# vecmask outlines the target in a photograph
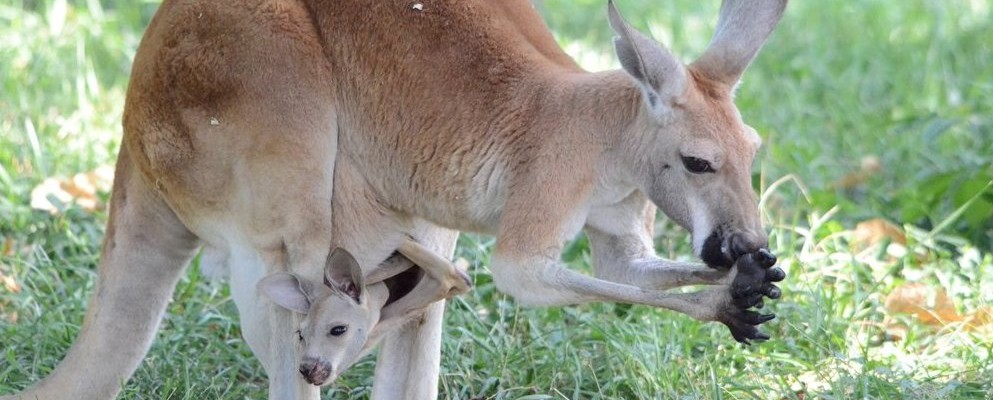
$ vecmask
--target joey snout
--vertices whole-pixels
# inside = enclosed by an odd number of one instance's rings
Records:
[[[332,374],[332,366],[330,362],[323,358],[305,357],[299,366],[299,371],[307,382],[314,385],[319,386],[324,384]]]

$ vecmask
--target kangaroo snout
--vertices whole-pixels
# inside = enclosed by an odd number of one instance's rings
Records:
[[[299,371],[306,381],[311,384],[318,386],[323,385],[331,375],[332,371],[332,366],[330,362],[322,358],[318,359],[308,357],[303,360],[299,367]]]
[[[706,239],[701,252],[701,259],[709,266],[715,268],[730,268],[739,257],[748,254],[755,254],[760,263],[771,265],[775,264],[777,258],[767,249],[768,241],[766,235],[742,231],[725,234],[719,231],[715,231]]]
[[[763,258],[770,256],[774,257],[767,249],[768,244],[768,240],[766,236],[748,232],[738,232],[730,235],[727,239],[728,243],[727,248],[732,261],[737,259],[744,255],[758,252],[761,250],[767,250],[760,257]]]

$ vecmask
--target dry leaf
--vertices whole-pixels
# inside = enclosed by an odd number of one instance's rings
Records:
[[[968,330],[988,330],[993,333],[993,306],[984,306],[969,314],[964,316],[957,312],[953,302],[943,288],[938,288],[920,283],[909,283],[900,286],[893,290],[887,297],[885,301],[887,334],[895,340],[899,340],[906,336],[908,328],[889,317],[895,314],[907,314],[912,315],[922,323],[933,328],[940,328],[950,324],[960,323]]]
[[[870,155],[862,158],[859,170],[851,172],[842,177],[831,185],[834,188],[838,188],[848,190],[854,189],[862,185],[872,177],[882,171],[882,163],[878,156]]]
[[[852,243],[854,247],[863,248],[878,244],[886,240],[906,246],[906,237],[902,229],[898,226],[882,218],[876,218],[861,222],[855,228]]]
[[[908,314],[913,316],[922,323],[934,328],[939,328],[945,325],[963,320],[963,318],[957,311],[954,304],[943,288],[939,288],[920,283],[909,283],[897,287],[887,296],[884,304],[887,315],[887,334],[897,340],[902,339],[906,334],[907,328],[889,317],[898,314]]]
[[[7,301],[0,301],[0,319],[7,319],[10,323],[15,324],[18,320],[18,313],[15,311],[8,313],[6,308],[11,304]]]
[[[58,212],[58,208],[50,198],[54,198],[59,202],[64,204],[72,201],[72,196],[63,190],[59,181],[53,178],[48,178],[32,190],[31,195],[31,207],[35,209],[47,211],[54,214]]]
[[[99,201],[99,193],[109,192],[113,179],[113,168],[109,166],[102,166],[93,171],[77,174],[68,179],[47,178],[31,191],[31,207],[37,209],[47,211],[54,214],[58,212],[59,208],[56,203],[52,201],[53,197],[58,203],[67,204],[74,203],[86,210],[94,211],[103,206]]]
[[[993,306],[984,306],[965,317],[964,322],[967,329],[974,330],[993,324]]]
[[[14,293],[18,293],[21,291],[21,287],[17,281],[13,277],[7,276],[1,273],[0,274],[0,284],[8,291]]]
[[[954,304],[943,288],[937,288],[921,283],[909,283],[897,287],[886,297],[885,308],[890,315],[899,313],[913,315],[923,323],[928,325],[939,326],[953,322],[960,321],[964,318],[958,314]]]

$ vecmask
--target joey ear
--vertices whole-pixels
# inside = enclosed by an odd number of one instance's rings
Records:
[[[642,88],[645,96],[646,104],[654,111],[660,112],[665,110],[673,101],[684,93],[687,83],[687,74],[684,65],[659,43],[635,30],[621,17],[612,0],[608,3],[608,12],[609,22],[612,28],[617,35],[614,39],[615,51],[624,70],[636,80]]]
[[[258,292],[280,306],[289,310],[303,314],[307,313],[310,307],[312,290],[310,290],[310,283],[292,273],[278,272],[269,275],[260,280],[256,285]]]
[[[325,268],[325,285],[338,292],[347,295],[361,305],[362,291],[364,287],[364,279],[362,270],[358,262],[346,249],[340,247],[333,250],[328,257]]]

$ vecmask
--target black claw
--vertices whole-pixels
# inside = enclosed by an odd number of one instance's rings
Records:
[[[769,321],[776,317],[774,314],[761,314],[753,311],[739,310],[735,310],[724,314],[724,318],[718,320],[728,327],[734,339],[739,342],[745,344],[749,344],[753,341],[763,341],[768,340],[770,336],[758,330],[758,325]]]
[[[729,326],[733,338],[738,342],[746,345],[750,345],[752,341],[765,341],[771,338],[770,337],[753,326],[749,325],[743,325],[739,326]]]
[[[732,337],[738,342],[748,345],[750,345],[750,339],[754,339],[758,331],[754,326],[743,324],[739,322],[735,322],[727,326],[732,333]]]
[[[757,303],[752,306],[756,308],[756,309],[760,309],[764,308],[764,301],[760,299]]]
[[[754,255],[755,260],[764,268],[769,268],[773,266],[777,261],[777,257],[773,254],[767,249],[761,247]]]
[[[778,267],[774,267],[767,270],[766,275],[766,280],[773,282],[778,282],[784,280],[786,276],[786,274],[782,269]]]
[[[769,321],[775,318],[775,314],[760,314],[756,312],[752,311],[744,311],[741,319],[745,322],[751,325],[758,325]]]
[[[769,284],[764,292],[765,296],[771,299],[779,299],[782,294],[781,289],[775,285]]]

